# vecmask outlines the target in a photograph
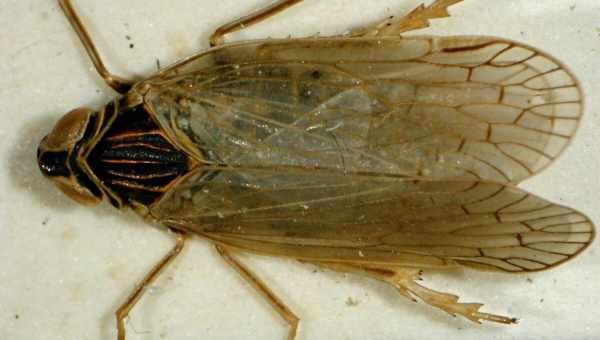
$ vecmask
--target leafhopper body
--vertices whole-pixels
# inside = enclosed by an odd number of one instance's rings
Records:
[[[220,254],[272,304],[291,325],[289,338],[294,339],[299,319],[251,272],[230,254],[239,251],[294,258],[337,270],[362,274],[391,283],[404,295],[477,322],[515,323],[513,318],[479,312],[480,303],[459,303],[457,296],[430,290],[417,283],[421,269],[465,266],[481,270],[521,273],[547,269],[566,261],[583,251],[594,238],[594,227],[587,217],[573,209],[549,202],[517,188],[516,184],[542,170],[562,152],[576,131],[584,107],[578,80],[560,62],[540,51],[519,43],[491,37],[401,37],[399,33],[426,26],[428,19],[445,16],[447,6],[460,1],[436,1],[428,7],[421,6],[402,19],[388,18],[381,24],[347,36],[253,41],[221,45],[222,36],[282,10],[300,1],[281,1],[255,14],[220,28],[210,40],[216,47],[186,59],[144,80],[126,81],[108,73],[68,1],[60,1],[101,74],[112,87],[123,94],[97,112],[81,108],[66,114],[40,145],[38,156],[41,170],[69,196],[82,203],[93,204],[106,200],[119,209],[128,208],[178,234],[177,246],[151,271],[117,313],[119,340],[125,337],[123,320],[147,286],[180,251],[188,235],[202,236],[215,244]]]

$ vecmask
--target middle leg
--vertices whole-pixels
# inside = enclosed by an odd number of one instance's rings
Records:
[[[275,295],[262,280],[259,279],[252,271],[232,256],[228,249],[219,245],[215,245],[216,249],[221,257],[243,277],[277,312],[290,326],[290,328],[287,339],[291,340],[295,339],[299,322],[299,318],[284,304],[282,300]]]

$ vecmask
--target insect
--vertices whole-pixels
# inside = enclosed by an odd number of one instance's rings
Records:
[[[249,269],[235,258],[237,251],[288,257],[339,271],[365,275],[394,285],[400,294],[476,322],[516,323],[515,318],[480,312],[481,303],[460,303],[456,295],[430,290],[419,282],[421,269],[461,267],[521,274],[548,269],[571,259],[590,245],[596,232],[589,218],[570,208],[548,202],[516,187],[519,182],[538,173],[559,155],[575,134],[584,106],[578,81],[561,63],[545,53],[516,42],[486,37],[402,37],[401,33],[429,26],[429,20],[448,16],[448,7],[462,0],[438,0],[427,6],[422,5],[403,17],[391,17],[376,25],[344,36],[262,40],[225,44],[223,37],[274,15],[302,0],[283,0],[217,29],[209,41],[215,47],[177,63],[142,81],[127,80],[109,73],[68,0],[58,0],[102,78],[121,95],[98,111],[80,107],[66,114],[41,142],[38,151],[39,168],[69,197],[89,206],[106,200],[118,209],[128,208],[175,233],[176,245],[147,275],[116,312],[118,340],[126,339],[124,320],[148,286],[180,252],[191,234],[212,241],[221,256],[262,295],[290,325],[288,339],[295,339],[299,318]]]

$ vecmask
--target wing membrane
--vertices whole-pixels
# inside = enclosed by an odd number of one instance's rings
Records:
[[[290,168],[285,171],[258,169],[237,170],[218,169],[193,174],[183,181],[153,208],[153,214],[163,217],[163,223],[177,226],[247,250],[311,260],[367,262],[405,265],[412,260],[414,265],[426,263],[439,265],[457,263],[475,268],[511,272],[535,271],[549,268],[573,257],[589,245],[594,235],[594,227],[587,217],[572,209],[551,203],[516,188],[500,184],[472,181],[433,181],[420,179],[362,175],[346,176],[329,171],[305,171],[298,168]]]
[[[453,37],[449,38],[393,39],[309,39],[247,43],[214,50],[167,71],[152,81],[146,100],[162,126],[182,147],[206,162],[236,166],[295,166],[326,168],[341,172],[370,172],[394,175],[417,176],[439,179],[488,180],[501,183],[518,182],[538,172],[556,158],[566,146],[576,131],[582,112],[582,95],[576,80],[558,61],[530,47],[494,38]]]
[[[534,196],[510,185],[537,173],[560,154],[574,134],[581,116],[582,98],[576,79],[555,59],[531,47],[494,38],[454,37],[446,38],[375,38],[270,40],[225,46],[182,62],[147,81],[146,105],[173,141],[199,161],[199,169],[180,181],[152,207],[152,214],[166,224],[196,232],[232,246],[259,252],[317,261],[343,261],[422,266],[460,264],[477,268],[512,272],[537,271],[562,263],[582,251],[592,240],[595,228],[583,214]]]

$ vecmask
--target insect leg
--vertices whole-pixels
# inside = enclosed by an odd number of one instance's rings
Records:
[[[368,276],[390,284],[396,288],[402,295],[416,302],[417,298],[425,303],[442,310],[453,316],[460,315],[474,322],[479,323],[484,320],[494,322],[506,324],[512,324],[517,322],[517,319],[503,316],[479,312],[479,308],[483,305],[479,303],[458,303],[459,296],[435,291],[416,283],[421,280],[421,270],[416,268],[377,266],[358,264],[324,263],[318,262],[316,264],[338,271],[355,273]]]
[[[125,340],[125,333],[124,320],[132,309],[142,296],[146,289],[159,275],[180,253],[184,246],[187,235],[180,232],[174,231],[177,235],[176,244],[152,269],[137,286],[135,289],[123,304],[119,307],[115,313],[117,322],[118,340]]]
[[[434,19],[449,17],[448,8],[449,7],[464,0],[435,0],[431,5],[427,6],[422,4],[403,17],[390,16],[377,25],[365,29],[353,34],[354,37],[375,36],[397,36],[405,32],[425,28],[430,26],[429,20]]]
[[[267,19],[289,8],[290,7],[303,1],[304,0],[280,0],[272,4],[255,12],[219,27],[211,36],[209,40],[210,46],[214,46],[223,44],[224,36],[230,33],[242,30]]]
[[[124,79],[109,72],[102,61],[98,52],[85,28],[81,22],[77,14],[73,8],[70,0],[58,0],[59,4],[73,28],[76,32],[80,40],[83,44],[97,71],[109,86],[119,93],[123,94],[127,92],[135,82],[131,80]]]
[[[299,318],[268,288],[266,284],[259,279],[254,273],[232,256],[230,252],[222,246],[216,245],[216,248],[218,252],[228,264],[236,270],[247,282],[251,284],[254,289],[260,293],[263,298],[267,300],[267,301],[290,326],[290,330],[288,334],[288,340],[294,340],[296,335],[299,321]]]

